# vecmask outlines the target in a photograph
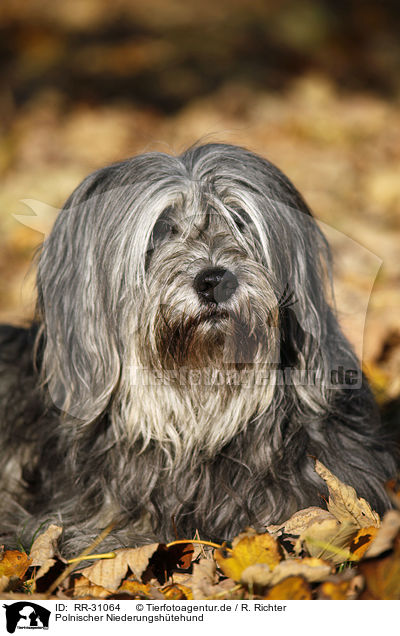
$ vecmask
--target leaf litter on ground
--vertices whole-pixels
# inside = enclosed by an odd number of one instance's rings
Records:
[[[49,591],[46,598],[120,598],[185,600],[258,598],[263,599],[400,599],[400,510],[389,510],[382,520],[363,498],[359,498],[353,488],[343,483],[316,459],[315,470],[326,483],[329,494],[327,509],[312,507],[297,512],[283,524],[268,527],[260,534],[250,527],[233,539],[232,544],[217,544],[199,539],[178,540],[167,545],[152,543],[135,548],[119,549],[105,555],[84,555],[85,565],[78,560],[73,571],[71,563],[61,557],[57,542],[63,532],[60,526],[51,525],[34,540],[29,554],[16,550],[3,550],[0,554],[0,591],[3,598],[16,598],[29,591],[31,598],[41,598]],[[88,561],[97,556],[108,556],[89,565]]]

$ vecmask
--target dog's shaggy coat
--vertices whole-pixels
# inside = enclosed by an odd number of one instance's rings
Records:
[[[315,456],[381,513],[390,505],[382,483],[394,473],[393,456],[381,432],[376,406],[351,348],[341,331],[330,304],[330,251],[301,195],[275,166],[253,153],[234,146],[212,144],[191,148],[179,157],[158,153],[145,154],[100,170],[86,178],[67,201],[40,253],[37,281],[38,293],[36,319],[29,329],[1,328],[1,473],[0,532],[9,543],[13,536],[29,537],[47,520],[63,523],[66,552],[76,552],[112,520],[116,528],[106,543],[113,547],[174,538],[174,526],[180,537],[191,538],[197,529],[202,538],[229,539],[250,524],[258,528],[287,519],[296,509],[322,504],[327,488],[312,468]]]

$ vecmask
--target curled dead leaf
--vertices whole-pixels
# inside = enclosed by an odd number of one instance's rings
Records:
[[[296,512],[286,521],[284,523],[277,526],[271,526],[267,529],[273,534],[278,534],[281,532],[291,535],[300,535],[314,523],[321,523],[326,520],[334,520],[337,524],[337,521],[333,515],[328,511],[318,507],[310,507]]]
[[[368,527],[370,526],[379,527],[380,523],[379,515],[372,509],[366,500],[357,496],[355,489],[350,486],[343,483],[334,475],[318,460],[315,461],[315,469],[318,475],[326,482],[329,492],[328,510],[342,523],[351,524],[358,528]]]
[[[48,527],[46,531],[38,536],[33,543],[30,552],[30,557],[32,561],[32,566],[43,566],[48,559],[52,559],[57,550],[57,541],[63,531],[62,527],[53,524]]]

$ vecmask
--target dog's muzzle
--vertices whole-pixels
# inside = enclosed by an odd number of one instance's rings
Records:
[[[239,284],[237,278],[234,273],[223,268],[211,267],[200,271],[196,276],[194,280],[194,288],[202,302],[209,303],[217,305],[226,301],[234,294]]]

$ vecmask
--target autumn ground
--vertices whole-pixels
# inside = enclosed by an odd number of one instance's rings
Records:
[[[33,253],[43,238],[29,219],[21,223],[13,215],[31,214],[40,201],[57,209],[85,175],[103,165],[143,151],[158,150],[177,153],[196,141],[223,141],[246,146],[275,162],[294,182],[313,209],[331,243],[334,255],[337,304],[340,320],[370,375],[378,400],[389,409],[393,427],[399,419],[400,369],[400,112],[396,89],[380,91],[377,78],[390,83],[379,65],[372,65],[367,80],[361,76],[368,63],[359,58],[360,49],[337,55],[334,70],[330,61],[338,43],[333,40],[319,66],[301,62],[302,56],[285,58],[280,47],[282,69],[268,68],[263,81],[243,81],[250,75],[261,76],[259,51],[253,49],[249,67],[244,66],[242,54],[226,39],[225,52],[217,49],[218,33],[209,32],[211,54],[218,60],[215,70],[199,44],[196,51],[180,20],[192,20],[193,2],[186,3],[189,14],[182,17],[180,2],[170,2],[177,12],[162,13],[162,3],[151,0],[158,10],[151,16],[132,1],[132,14],[145,32],[132,44],[78,37],[83,28],[93,35],[106,20],[103,0],[78,4],[68,15],[54,5],[49,21],[44,20],[37,0],[27,10],[19,1],[3,15],[4,42],[12,42],[13,63],[9,89],[3,91],[0,104],[3,120],[0,161],[2,174],[0,194],[0,320],[20,323],[32,316],[34,270],[29,268]],[[213,554],[211,546],[151,547],[145,552],[119,556],[105,573],[65,579],[54,587],[57,575],[66,566],[53,554],[56,535],[44,538],[44,553],[5,553],[0,564],[0,587],[4,595],[32,591],[43,594],[52,585],[58,595],[113,597],[119,593],[147,598],[157,594],[172,598],[237,597],[292,598],[399,598],[399,514],[387,522],[379,543],[365,558],[380,525],[374,518],[354,526],[339,549],[328,529],[344,523],[342,517],[314,518],[314,513],[290,531],[276,528],[269,539],[247,535]],[[231,21],[232,41],[251,48],[253,30],[244,37],[240,27],[245,0],[234,0]],[[352,54],[359,65],[359,83],[338,81],[339,70],[345,79]],[[180,38],[178,49],[153,34],[166,27]],[[285,32],[294,28],[289,19],[277,11],[269,16]],[[212,3],[205,3],[205,15],[219,25],[225,16],[212,13]],[[281,548],[283,534],[297,536],[288,553]],[[37,576],[47,559],[54,559],[52,574]],[[314,524],[320,527],[313,545],[305,530]],[[278,573],[287,567],[288,556],[297,559],[286,578]],[[162,60],[170,59],[170,73],[162,73]],[[110,98],[99,91],[105,87],[117,93]],[[90,96],[83,90],[85,77],[92,88]],[[115,12],[127,4],[122,0],[111,10]],[[320,537],[321,524],[328,534]],[[207,71],[211,79],[204,87]]]

